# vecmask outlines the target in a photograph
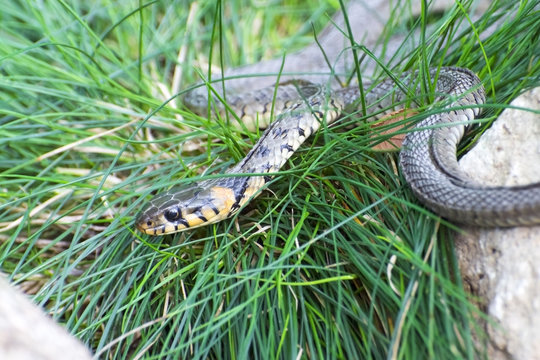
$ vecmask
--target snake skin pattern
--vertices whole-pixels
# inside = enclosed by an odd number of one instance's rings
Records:
[[[259,90],[247,94],[228,96],[227,102],[247,129],[258,127],[268,127],[257,143],[242,161],[227,171],[223,178],[200,181],[180,190],[173,189],[153,198],[137,218],[136,225],[143,232],[153,235],[167,234],[210,224],[231,216],[258,192],[271,177],[265,174],[276,172],[308,137],[318,130],[324,121],[328,126],[342,115],[361,110],[359,87],[353,86],[333,91],[322,86],[299,80],[272,87]],[[434,90],[439,111],[420,122],[405,138],[400,155],[400,166],[407,182],[418,199],[437,214],[454,222],[482,226],[505,226],[540,224],[540,184],[512,187],[486,187],[473,182],[459,170],[456,155],[456,148],[463,135],[466,124],[477,116],[485,99],[484,89],[476,75],[468,69],[448,67],[430,70],[431,79],[436,79]],[[395,80],[390,78],[365,91],[366,112],[378,114],[372,118],[381,118],[387,113],[401,109],[408,98],[420,95],[420,83],[417,72],[410,72]],[[206,93],[194,91],[183,99],[193,111],[203,115],[207,112],[208,100]],[[215,112],[224,114],[225,108],[216,96],[213,102]],[[272,115],[277,115],[276,121],[270,123]]]

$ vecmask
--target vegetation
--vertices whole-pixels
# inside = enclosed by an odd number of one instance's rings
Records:
[[[184,89],[208,72],[208,65],[231,67],[281,55],[283,49],[298,49],[313,41],[312,27],[320,31],[340,5],[335,2],[217,1],[16,1],[4,1],[0,18],[0,262],[3,272],[101,358],[121,359],[202,358],[260,359],[277,358],[401,358],[476,358],[485,356],[482,346],[472,342],[472,332],[483,338],[475,319],[480,313],[463,290],[453,251],[451,226],[417,204],[397,170],[397,154],[372,151],[373,144],[387,140],[390,135],[370,136],[369,126],[326,128],[298,152],[256,200],[231,219],[208,227],[164,237],[149,237],[134,230],[133,218],[150,195],[208,174],[220,173],[248,152],[257,136],[193,114],[179,101]],[[402,70],[424,66],[453,65],[472,68],[484,81],[488,95],[484,122],[468,139],[474,139],[513,97],[540,82],[539,14],[534,1],[497,1],[475,22],[467,16],[470,2],[464,1],[437,18],[411,17],[390,23],[387,34],[403,31],[424,34],[421,47],[412,52],[400,50],[388,66]],[[423,32],[428,21],[435,30],[435,36]]]

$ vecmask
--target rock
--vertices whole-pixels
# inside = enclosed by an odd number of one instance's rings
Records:
[[[467,228],[456,237],[456,249],[464,282],[472,293],[480,298],[482,307],[494,322],[484,325],[489,336],[488,349],[488,358],[493,359],[540,359],[540,285],[540,226],[502,229],[489,229]],[[521,185],[540,182],[540,114],[529,111],[506,109],[487,131],[480,138],[477,145],[459,161],[463,170],[479,182],[492,185]],[[540,111],[540,88],[536,88],[514,99],[511,105]]]
[[[25,360],[46,360],[75,359],[79,360],[92,359],[89,350],[43,313],[22,294],[12,287],[4,278],[0,276],[0,359]]]

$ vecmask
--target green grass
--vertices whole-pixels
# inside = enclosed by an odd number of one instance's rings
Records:
[[[280,55],[283,48],[298,49],[313,41],[310,20],[320,30],[339,6],[334,2],[286,3],[229,1],[223,3],[175,1],[53,1],[5,1],[0,16],[0,256],[2,271],[101,358],[286,358],[476,358],[485,356],[482,346],[474,347],[471,331],[481,333],[473,316],[479,313],[463,290],[454,254],[450,228],[418,204],[397,172],[397,154],[370,151],[373,142],[384,141],[385,135],[369,138],[369,127],[362,124],[351,130],[326,129],[305,145],[260,196],[234,218],[199,230],[158,238],[143,236],[133,230],[133,217],[152,192],[160,192],[198,176],[222,172],[248,152],[255,138],[235,129],[224,128],[183,108],[177,92],[198,81],[197,66],[205,74],[211,53],[213,65],[236,66]],[[473,26],[474,31],[460,31],[457,24],[470,22],[459,6],[432,21],[438,36],[425,36],[424,45],[412,52],[400,51],[388,66],[404,69],[443,65],[471,67],[484,81],[488,95],[485,119],[493,120],[505,104],[525,89],[540,84],[540,15],[532,1],[498,1]],[[394,20],[387,32],[421,28],[428,19]],[[488,36],[485,31],[498,19],[505,20]],[[483,132],[481,126],[469,139]]]

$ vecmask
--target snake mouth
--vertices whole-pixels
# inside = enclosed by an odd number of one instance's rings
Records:
[[[164,226],[156,226],[156,225],[155,221],[151,220],[149,216],[148,216],[143,212],[136,218],[135,223],[136,228],[141,232],[150,235],[159,235],[163,234]]]
[[[183,231],[192,228],[187,226],[183,223],[171,223],[155,224],[151,221],[146,222],[136,223],[136,228],[141,232],[150,235],[165,235],[169,234]]]

